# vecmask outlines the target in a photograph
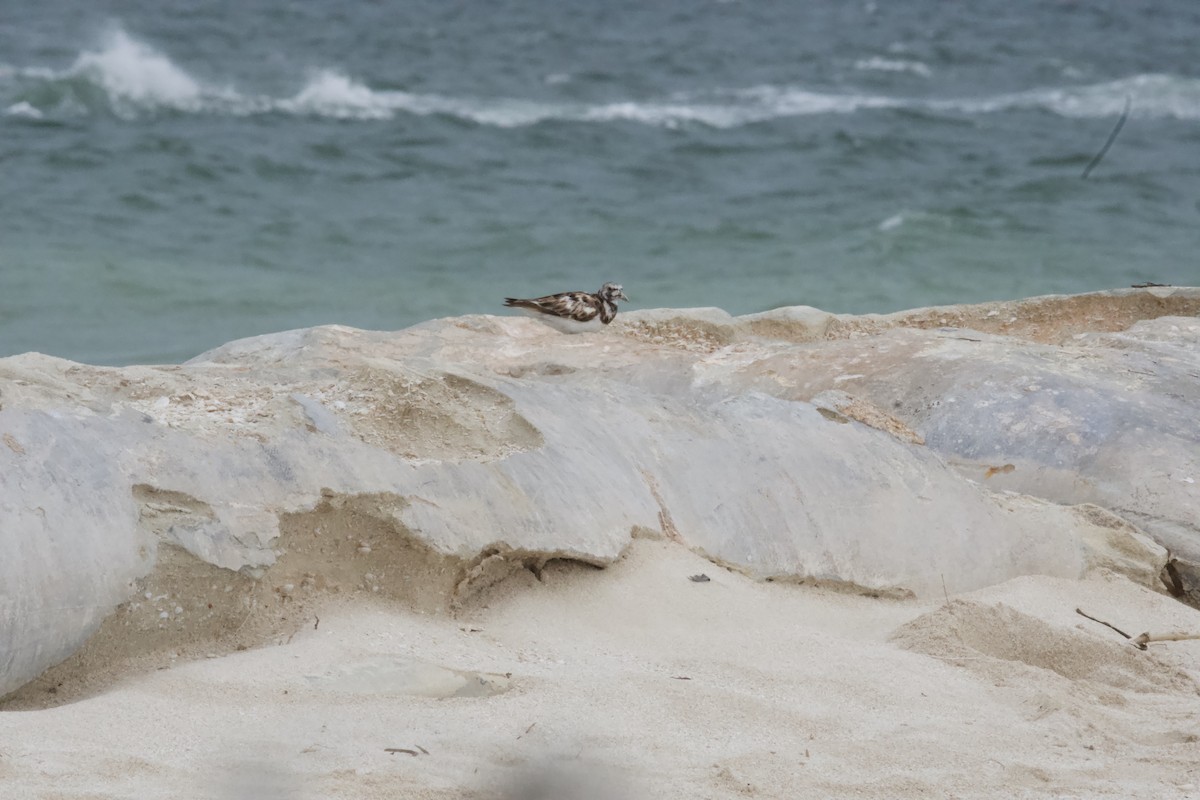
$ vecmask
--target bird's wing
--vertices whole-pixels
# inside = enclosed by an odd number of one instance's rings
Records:
[[[560,293],[529,300],[514,299],[510,298],[506,300],[506,305],[520,307],[550,315],[585,322],[592,321],[600,312],[600,302],[590,293],[577,291]]]

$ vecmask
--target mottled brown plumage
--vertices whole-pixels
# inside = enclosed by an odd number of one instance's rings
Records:
[[[517,308],[561,330],[572,332],[597,329],[612,322],[617,313],[617,300],[628,300],[619,284],[606,283],[595,293],[576,291],[564,292],[532,299],[505,298],[504,306]]]

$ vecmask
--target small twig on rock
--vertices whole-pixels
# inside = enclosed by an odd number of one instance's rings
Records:
[[[1130,635],[1118,628],[1107,622],[1094,617],[1084,612],[1078,607],[1075,612],[1082,616],[1112,629],[1127,639],[1133,639]]]
[[[1146,644],[1153,642],[1178,641],[1193,640],[1200,640],[1200,634],[1179,633],[1153,634],[1145,632],[1132,639],[1130,642],[1142,650],[1147,650]]]
[[[390,754],[403,753],[416,757],[421,754],[416,750],[405,748],[384,748],[384,751]]]

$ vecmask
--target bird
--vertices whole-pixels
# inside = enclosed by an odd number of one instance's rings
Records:
[[[620,284],[606,283],[596,292],[568,291],[532,299],[505,298],[504,306],[516,308],[563,332],[570,333],[598,330],[612,322],[617,313],[617,300],[629,302]]]

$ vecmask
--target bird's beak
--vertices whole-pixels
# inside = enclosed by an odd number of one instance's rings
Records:
[[[622,291],[618,293],[618,295],[623,301],[628,302],[629,302],[629,298],[625,295],[623,291]]]

